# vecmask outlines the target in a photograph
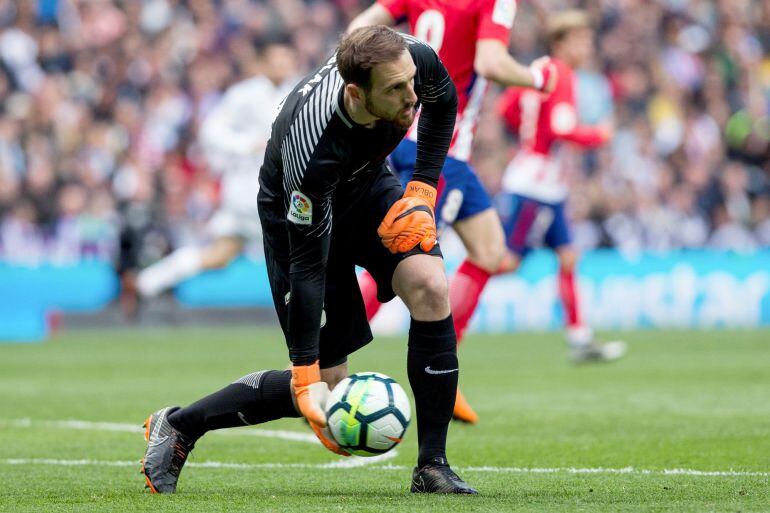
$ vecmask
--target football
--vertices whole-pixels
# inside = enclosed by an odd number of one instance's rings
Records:
[[[326,412],[329,430],[337,443],[345,450],[354,455],[367,457],[382,454],[392,449],[402,440],[411,418],[411,409],[408,397],[402,387],[393,379],[383,374],[371,372],[355,373],[338,383],[329,396]]]

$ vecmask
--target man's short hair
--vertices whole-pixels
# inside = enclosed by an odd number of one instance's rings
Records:
[[[294,48],[289,37],[282,35],[274,36],[268,38],[256,38],[252,40],[253,47],[257,55],[264,56],[268,50],[274,47],[285,47],[290,49]]]
[[[385,26],[379,25],[359,28],[344,37],[339,44],[336,54],[336,61],[339,72],[346,84],[355,84],[367,89],[371,87],[371,71],[376,65],[397,60],[407,48],[406,40],[394,30]]]
[[[554,13],[548,18],[546,34],[549,46],[552,46],[562,40],[571,31],[576,29],[591,28],[591,21],[587,12],[579,9],[571,9]]]

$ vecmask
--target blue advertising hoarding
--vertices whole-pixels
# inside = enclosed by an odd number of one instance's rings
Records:
[[[770,326],[770,250],[741,254],[702,250],[628,256],[613,250],[600,250],[585,254],[579,266],[578,281],[584,318],[597,329],[754,327]],[[88,262],[64,267],[49,265],[27,267],[0,263],[0,341],[41,340],[47,335],[46,315],[53,310],[68,312],[97,311],[116,298],[119,280],[108,263]],[[484,293],[470,329],[483,332],[504,332],[560,329],[563,323],[555,276],[557,263],[553,253],[541,251],[530,254],[517,273],[492,278]],[[264,261],[240,258],[226,269],[204,273],[181,284],[174,293],[182,306],[192,308],[273,307]],[[395,301],[384,307],[373,325],[375,331],[394,333],[408,330],[409,318],[405,308]],[[458,263],[449,259],[448,268],[450,275]]]

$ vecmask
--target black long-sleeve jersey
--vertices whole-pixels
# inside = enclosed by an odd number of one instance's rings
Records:
[[[374,170],[380,169],[384,160],[407,133],[391,123],[379,121],[371,129],[354,123],[345,111],[343,99],[344,84],[333,57],[297,85],[284,101],[274,122],[259,180],[260,185],[259,200],[261,210],[269,212],[270,219],[286,221],[273,224],[262,220],[266,235],[272,229],[288,231],[290,292],[288,298],[288,324],[287,337],[291,360],[298,364],[312,363],[318,357],[319,337],[324,297],[326,268],[334,215],[340,215],[370,183]],[[410,36],[404,35],[416,67],[414,87],[421,110],[418,125],[417,156],[414,179],[436,186],[452,138],[457,106],[457,93],[447,71],[437,55],[429,46]]]

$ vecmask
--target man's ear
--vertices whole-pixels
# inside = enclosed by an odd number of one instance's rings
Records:
[[[364,98],[364,93],[362,88],[356,84],[350,83],[345,86],[347,94],[354,100],[357,102],[363,102]]]

